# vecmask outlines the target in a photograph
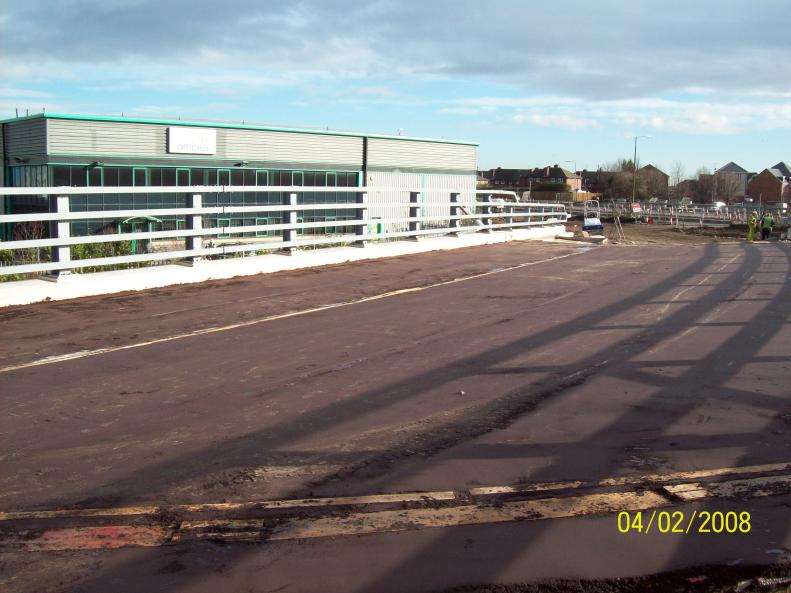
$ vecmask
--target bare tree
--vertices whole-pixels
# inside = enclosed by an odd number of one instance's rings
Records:
[[[699,203],[706,203],[712,201],[714,186],[714,176],[708,168],[704,167],[700,167],[696,172],[697,182],[694,194],[695,201]]]
[[[670,181],[672,186],[676,186],[684,179],[685,175],[685,171],[683,163],[680,161],[676,161],[672,166],[670,170]]]
[[[44,224],[40,222],[26,222],[15,225],[13,232],[13,240],[17,241],[30,240],[36,240],[44,238],[46,235]],[[27,248],[14,250],[14,259],[17,263],[24,264],[37,263],[41,261],[42,249],[38,248]]]
[[[730,203],[739,192],[742,187],[741,179],[737,173],[726,171],[716,173],[715,184],[715,192],[718,200]]]

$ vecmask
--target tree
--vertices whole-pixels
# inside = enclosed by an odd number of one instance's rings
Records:
[[[633,160],[621,158],[613,162],[604,164],[599,166],[598,175],[598,185],[601,191],[603,200],[607,201],[615,199],[626,199],[631,198],[633,185],[634,167]],[[642,176],[638,175],[636,193],[638,197],[645,197],[647,194],[646,184]]]
[[[696,203],[706,203],[712,201],[714,185],[714,177],[708,168],[704,167],[700,167],[696,172],[697,182],[693,197]]]
[[[677,160],[672,166],[670,170],[670,177],[671,185],[676,186],[684,179],[685,175],[685,171],[683,163]]]
[[[670,170],[670,191],[671,197],[677,199],[681,198],[679,184],[684,180],[685,174],[684,164],[677,160],[672,166]]]
[[[738,174],[730,171],[716,172],[715,185],[715,193],[718,201],[723,201],[729,204],[742,188],[742,183]]]

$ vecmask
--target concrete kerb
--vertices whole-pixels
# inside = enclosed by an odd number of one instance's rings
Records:
[[[517,240],[548,240],[565,231],[562,225],[482,233],[468,233],[447,237],[425,238],[418,241],[369,242],[365,249],[350,247],[325,248],[306,251],[296,249],[290,258],[275,254],[218,260],[200,260],[191,265],[176,264],[84,274],[74,273],[65,275],[54,282],[43,279],[24,280],[0,283],[0,307],[29,304],[51,300],[61,300],[185,284],[328,265],[357,261],[500,243]]]

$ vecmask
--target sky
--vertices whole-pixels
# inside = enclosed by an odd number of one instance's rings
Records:
[[[652,2],[463,0],[349,0],[293,1],[267,0],[9,0],[0,4],[0,118],[28,111],[256,122],[478,141],[479,168],[525,168],[557,163],[571,169],[590,169],[632,156],[637,135],[639,160],[669,171],[680,162],[688,178],[700,167],[715,169],[733,160],[751,172],[791,160],[791,14],[787,0],[656,0]]]

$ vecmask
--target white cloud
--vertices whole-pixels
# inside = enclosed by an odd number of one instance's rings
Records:
[[[8,87],[0,87],[0,97],[29,98],[49,98],[54,97],[52,93],[42,91],[27,89]]]
[[[512,119],[515,123],[525,123],[543,127],[555,127],[575,130],[587,128],[598,127],[599,125],[597,121],[593,119],[585,117],[576,117],[571,115],[561,114],[531,113],[520,113],[513,116]]]
[[[471,116],[486,116],[486,109],[498,111],[515,123],[569,129],[596,128],[608,123],[622,129],[626,128],[697,134],[729,135],[744,132],[791,128],[791,101],[756,101],[744,96],[741,101],[675,100],[656,98],[644,98],[602,101],[585,101],[572,97],[531,97],[519,98],[467,97],[446,102],[440,112]]]

